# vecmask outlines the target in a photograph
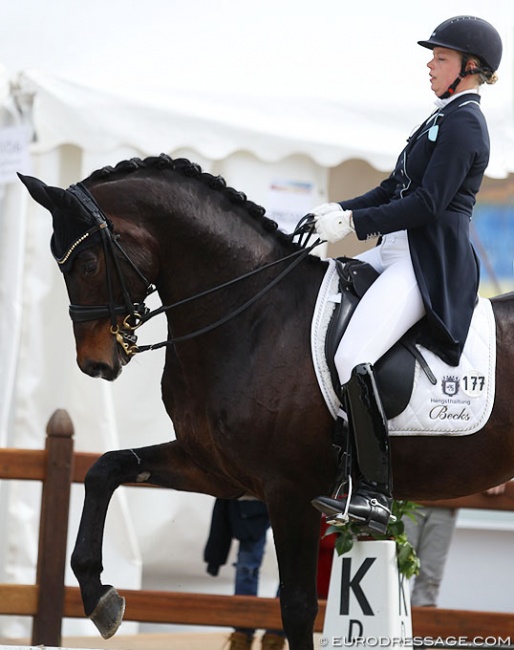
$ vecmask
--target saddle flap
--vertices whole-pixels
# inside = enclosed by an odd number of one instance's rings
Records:
[[[325,341],[325,355],[335,393],[340,394],[339,378],[334,361],[335,353],[358,302],[380,274],[372,266],[363,261],[347,258],[339,258],[335,260],[339,280],[340,302],[336,304],[328,326]],[[407,406],[412,393],[415,369],[415,358],[410,350],[415,348],[415,326],[374,365],[377,383],[386,415],[389,419],[398,416]]]

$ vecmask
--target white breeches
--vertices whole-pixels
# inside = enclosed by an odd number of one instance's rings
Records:
[[[365,261],[375,268],[380,275],[365,294],[359,303],[335,354],[335,363],[341,385],[349,380],[354,366],[363,363],[374,364],[409,329],[424,316],[425,311],[412,264],[406,230],[384,236],[380,245],[355,257]]]

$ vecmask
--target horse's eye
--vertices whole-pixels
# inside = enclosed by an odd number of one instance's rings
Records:
[[[84,261],[84,262],[82,266],[84,276],[85,275],[93,275],[95,272],[97,268],[97,263],[96,259],[91,259]]]

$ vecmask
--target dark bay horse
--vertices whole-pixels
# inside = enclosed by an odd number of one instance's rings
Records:
[[[106,638],[115,633],[123,614],[123,603],[112,586],[101,584],[103,527],[110,498],[120,484],[145,481],[166,487],[231,499],[252,493],[268,505],[279,565],[283,624],[292,650],[313,650],[313,624],[317,610],[316,573],[320,518],[310,499],[332,490],[336,468],[331,443],[332,421],[317,384],[310,353],[310,327],[314,304],[328,263],[303,251],[265,216],[263,210],[191,162],[162,156],[143,160],[135,159],[95,172],[81,184],[63,190],[29,177],[21,177],[34,199],[53,214],[52,250],[63,272],[70,300],[79,368],[88,375],[114,381],[136,350],[134,327],[147,319],[143,302],[153,284],[167,309],[168,339],[161,395],[176,432],[176,441],[104,454],[87,475],[84,510],[71,563],[81,588],[85,611]],[[492,300],[497,326],[497,392],[492,416],[483,431],[463,437],[404,437],[391,439],[396,498],[441,499],[474,493],[505,481],[514,475],[514,412],[510,390],[514,383],[514,298],[511,293]]]

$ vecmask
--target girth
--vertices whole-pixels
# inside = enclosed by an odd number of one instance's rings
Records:
[[[375,373],[377,384],[386,415],[390,419],[400,414],[407,406],[412,394],[416,361],[418,361],[431,382],[435,384],[436,380],[428,365],[416,345],[420,325],[416,324],[389,350],[374,364]],[[341,301],[337,303],[328,326],[325,342],[325,354],[335,392],[340,395],[340,383],[334,360],[335,353],[355,309],[363,295],[379,275],[371,265],[360,260],[342,257],[335,260],[339,279],[339,286]]]

